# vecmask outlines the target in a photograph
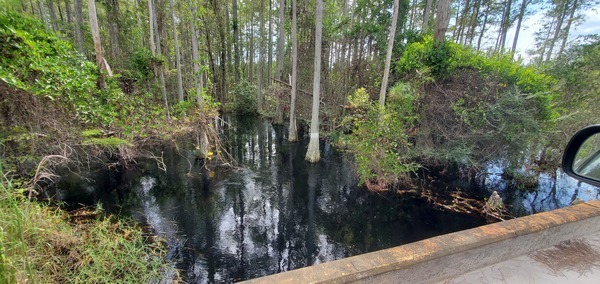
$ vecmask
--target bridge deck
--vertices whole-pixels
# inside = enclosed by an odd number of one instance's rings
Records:
[[[527,255],[523,255],[495,264],[488,266],[448,279],[437,282],[446,284],[471,283],[551,283],[566,283],[571,284],[582,283],[600,283],[600,234],[594,234],[583,237],[564,241],[554,246],[531,253]]]

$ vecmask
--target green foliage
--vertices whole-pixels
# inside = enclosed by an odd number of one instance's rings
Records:
[[[137,48],[129,59],[128,66],[130,67],[128,68],[135,78],[140,79],[147,80],[152,77],[153,71],[153,64],[156,60],[152,55],[151,51],[145,48]]]
[[[600,104],[600,59],[600,37],[596,36],[586,38],[586,41],[581,44],[572,47],[567,50],[553,63],[546,67],[548,73],[558,79],[555,90],[559,95],[554,99],[556,114],[553,121],[556,131],[549,133],[548,140],[551,148],[564,149],[568,140],[567,136],[573,134],[579,129],[585,126],[598,123],[600,118],[597,108]],[[561,156],[556,156],[555,159],[559,160]]]
[[[169,264],[165,261],[165,249],[159,245],[147,243],[141,230],[113,217],[102,217],[102,212],[89,212],[100,217],[87,223],[71,224],[67,215],[61,211],[43,204],[26,200],[23,190],[16,187],[13,181],[6,179],[0,166],[0,283],[110,283],[159,282],[162,272],[169,268]]]
[[[354,93],[349,96],[348,97],[348,102],[352,108],[357,109],[361,109],[368,108],[370,105],[370,99],[369,95],[364,88],[358,88]]]
[[[348,147],[355,155],[361,183],[367,183],[372,189],[383,188],[393,184],[400,177],[417,169],[419,165],[411,161],[409,154],[410,143],[408,133],[417,118],[414,114],[413,103],[417,95],[408,85],[400,83],[393,88],[388,98],[388,105],[384,108],[373,102],[366,100],[369,96],[364,89],[359,89],[348,98],[351,105],[356,106],[353,113],[344,119],[354,122],[352,133],[342,138]]]
[[[116,149],[122,146],[131,146],[131,144],[129,141],[116,137],[106,137],[104,138],[90,138],[84,141],[84,145],[91,145],[102,146],[113,149]]]
[[[81,135],[84,137],[95,137],[100,136],[102,135],[102,131],[98,129],[88,129],[83,131],[82,131]]]
[[[115,120],[124,115],[116,104],[128,101],[120,90],[116,81],[108,79],[107,89],[100,90],[95,86],[99,70],[94,64],[81,58],[69,43],[60,39],[53,34],[46,32],[39,22],[13,13],[0,13],[0,50],[2,50],[0,58],[0,79],[16,88],[56,101],[67,108],[80,122],[108,127],[114,125]]]
[[[466,68],[475,69],[485,76],[492,76],[500,78],[500,83],[509,86],[517,86],[520,92],[531,94],[538,94],[543,93],[547,97],[551,98],[551,86],[556,82],[553,78],[540,72],[532,67],[525,67],[513,61],[509,55],[489,57],[473,51],[467,47],[447,41],[437,48],[431,36],[425,36],[421,42],[415,42],[407,46],[406,51],[397,63],[396,69],[406,76],[414,76],[415,73],[422,77],[430,77],[434,80],[454,75],[456,72],[460,72]]]
[[[232,94],[235,98],[233,107],[233,111],[238,114],[242,115],[253,114],[257,113],[257,91],[255,86],[246,81],[240,81],[235,87],[232,91]]]
[[[176,117],[180,118],[184,116],[188,113],[190,112],[190,110],[196,106],[196,102],[189,100],[183,100],[185,101],[180,101],[175,104],[172,108],[172,114]]]
[[[444,161],[465,164],[479,164],[494,159],[508,158],[513,161],[525,151],[531,143],[539,137],[549,121],[555,114],[552,104],[555,95],[551,87],[555,82],[553,78],[530,67],[525,67],[515,62],[508,56],[486,56],[454,43],[446,42],[436,48],[431,36],[425,36],[423,41],[410,44],[397,64],[398,70],[425,94],[417,101],[413,101],[413,106],[421,117],[417,125],[416,142],[418,155]]]

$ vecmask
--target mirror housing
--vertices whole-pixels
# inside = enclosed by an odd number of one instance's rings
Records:
[[[586,127],[580,130],[572,137],[565,150],[563,155],[562,164],[563,171],[570,176],[576,179],[592,185],[600,187],[600,124]],[[584,148],[586,153],[581,153]]]

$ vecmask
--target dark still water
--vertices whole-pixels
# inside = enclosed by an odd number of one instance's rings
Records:
[[[204,166],[194,160],[193,145],[162,149],[163,165],[153,160],[139,161],[138,166],[118,171],[102,171],[90,173],[88,181],[65,178],[58,187],[57,196],[69,204],[94,204],[99,201],[108,212],[134,217],[168,241],[169,257],[181,271],[184,280],[192,283],[227,282],[249,279],[399,245],[442,234],[478,226],[486,223],[483,219],[433,209],[427,202],[391,194],[375,194],[358,187],[350,159],[326,143],[321,143],[322,161],[314,165],[305,162],[306,142],[288,143],[284,128],[272,126],[268,121],[257,118],[238,120],[233,119],[220,126],[231,143],[230,153],[238,162],[238,167],[226,169],[219,167]],[[153,149],[160,156],[161,149]]]

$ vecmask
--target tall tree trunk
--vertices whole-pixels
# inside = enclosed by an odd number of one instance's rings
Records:
[[[92,35],[95,48],[96,58],[96,63],[100,71],[98,79],[98,86],[100,89],[104,89],[106,85],[105,81],[104,62],[101,43],[100,34],[98,24],[95,0],[88,0],[88,9],[90,25],[90,28]]]
[[[254,12],[252,9],[251,13],[250,22],[249,21],[250,25],[249,54],[249,61],[248,59],[249,65],[249,80],[251,84],[254,84],[254,72],[253,74],[254,68],[254,58],[255,54],[254,45]]]
[[[481,0],[476,0],[475,4],[475,10],[473,14],[472,15],[471,14],[469,27],[467,31],[467,36],[469,46],[472,46],[473,40],[475,36],[475,30],[478,23],[479,16],[481,3]],[[465,43],[467,42],[465,39]]]
[[[50,17],[50,21],[53,31],[58,31],[57,21],[56,14],[54,8],[54,4],[53,0],[47,0],[47,4]]]
[[[521,4],[521,5],[518,17],[517,24],[514,37],[513,40],[512,48],[511,49],[512,54],[513,58],[515,53],[521,27],[525,12],[528,2],[528,0],[523,0]]]
[[[297,9],[296,0],[292,0],[292,40],[292,64],[291,87],[290,117],[289,115],[290,123],[289,128],[288,141],[292,142],[296,142],[298,139],[297,135],[296,108],[297,82],[297,61],[298,57],[297,46]]]
[[[239,32],[238,11],[238,7],[237,0],[233,0],[232,8],[233,10],[233,33],[234,55],[234,68],[235,82],[239,82],[240,78],[240,57],[239,36]]]
[[[158,23],[156,17],[155,9],[153,0],[148,0],[148,4],[150,19],[151,19],[150,28],[154,37],[151,41],[152,43],[155,39],[155,44],[153,44],[153,56],[155,50],[158,56],[162,55],[162,50],[160,40],[160,34],[158,30]],[[161,65],[158,69],[158,74],[160,79],[161,87],[161,91],[163,102],[165,109],[167,118],[170,118],[170,114],[167,95],[166,89],[166,85],[164,75],[164,67]]]
[[[111,59],[115,62],[120,62],[121,55],[119,37],[120,29],[120,25],[119,23],[120,19],[120,15],[118,0],[106,0],[107,12],[108,26],[110,42],[111,52]]]
[[[33,0],[29,0],[30,2],[30,4],[31,14],[35,16],[36,12],[35,14],[35,9],[34,5]]]
[[[178,101],[181,101],[180,102],[184,100],[183,88],[182,77],[181,62],[179,46],[178,38],[177,34],[175,18],[174,11],[173,0],[169,0],[169,2],[171,13],[171,17],[173,28],[173,33],[175,49],[176,57],[177,78],[178,96]]]
[[[75,33],[78,50],[80,53],[85,54],[84,42],[82,30],[83,20],[83,9],[82,0],[74,0],[75,23]]]
[[[214,82],[219,82],[218,77],[218,73],[216,69],[215,62],[212,50],[211,37],[209,32],[205,32],[206,45],[207,49],[207,54],[209,58],[210,72],[213,76],[212,77]],[[203,17],[204,26],[208,26],[206,21]],[[220,84],[216,83],[217,87]]]
[[[433,0],[426,0],[426,3],[423,15],[423,20],[422,27],[421,29],[423,33],[426,33],[429,27],[429,22],[430,14],[432,3]]]
[[[268,37],[268,45],[267,52],[268,56],[267,65],[268,66],[267,70],[266,81],[266,86],[271,85],[272,62],[273,48],[272,40],[273,38],[273,31],[272,4],[272,0],[269,0],[269,16]]]
[[[226,99],[227,94],[226,85],[227,56],[227,45],[226,43],[227,39],[225,33],[226,26],[223,22],[223,13],[221,10],[221,2],[213,0],[211,2],[216,19],[217,24],[217,28],[219,36],[220,48],[219,56],[220,56],[219,62],[220,72],[218,81],[215,81],[219,87],[220,101],[224,104]]]
[[[259,47],[259,55],[258,78],[258,93],[257,108],[259,113],[262,113],[263,97],[263,83],[264,53],[264,28],[265,22],[264,24],[265,19],[264,10],[264,0],[260,0],[260,14],[259,12],[260,19],[259,42],[260,40]]]
[[[445,35],[448,28],[450,17],[450,8],[451,0],[439,0],[436,10],[435,28],[434,35],[434,40],[438,46],[440,44],[445,41]]]
[[[457,18],[457,22],[458,34],[457,41],[458,43],[462,43],[464,35],[464,31],[467,14],[469,13],[470,9],[470,0],[466,0],[460,18]]]
[[[195,4],[196,3],[192,3],[192,17],[190,26],[192,35],[192,55],[193,69],[194,79],[196,87],[197,103],[200,107],[204,104],[202,94],[203,90],[203,81],[201,72],[200,59],[198,48],[199,48],[198,39],[198,34],[196,28],[196,20],[197,8]]]
[[[276,77],[281,80],[283,80],[283,65],[284,55],[285,41],[284,34],[285,12],[285,0],[280,0],[279,13],[278,37],[277,60],[277,70]]]
[[[414,31],[414,26],[416,25],[415,21],[416,22],[415,18],[416,18],[417,9],[418,3],[417,5],[417,0],[413,0],[412,2],[411,9],[411,14],[409,24],[409,29],[410,31]]]
[[[478,39],[477,45],[477,49],[475,50],[479,51],[481,46],[482,39],[485,32],[488,19],[489,13],[489,8],[486,8],[486,12],[485,14],[483,23],[481,29]]]
[[[148,0],[149,18],[149,23],[150,29],[149,27],[150,38],[149,43],[150,41],[150,49],[154,57],[156,54],[156,50],[155,39],[154,30],[155,16],[153,4],[153,0]],[[74,0],[77,1],[79,0]]]
[[[320,95],[321,56],[322,30],[323,6],[323,0],[316,0],[316,11],[315,16],[316,20],[315,35],[315,45],[314,68],[313,93],[310,135],[310,139],[305,159],[309,162],[314,163],[320,161],[319,132],[319,117]]]
[[[50,31],[52,29],[51,24],[46,15],[41,0],[37,0],[38,8],[41,19],[44,23],[45,29],[46,31]]]
[[[61,6],[60,4],[60,0],[57,0],[57,7],[59,14],[60,20],[63,24],[64,23],[64,19]]]
[[[562,24],[567,13],[568,9],[568,5],[569,1],[567,0],[565,1],[564,1],[560,11],[559,12],[559,18],[557,19],[557,23],[555,28],[553,37],[550,42],[549,49],[546,55],[546,61],[549,61],[552,56],[553,51],[556,41],[559,37],[560,36],[560,32],[562,29]]]
[[[381,86],[379,97],[379,105],[383,107],[385,105],[385,101],[387,89],[389,75],[393,48],[396,29],[397,17],[398,19],[399,0],[394,0],[393,5],[393,14],[389,37],[388,42],[385,65],[384,74]]]
[[[498,50],[502,53],[504,53],[506,42],[507,32],[511,25],[510,20],[511,10],[512,4],[512,0],[508,0],[504,11],[502,23],[501,28],[501,34],[499,43],[500,47]]]
[[[193,75],[196,87],[196,99],[198,107],[203,107],[204,103],[202,95],[203,89],[203,80],[201,72],[200,63],[200,58],[198,50],[198,36],[196,28],[196,22],[197,8],[195,3],[191,3],[192,7],[192,17],[190,22],[192,51],[192,55]],[[206,132],[205,125],[200,125],[198,132],[197,139],[197,143],[199,150],[199,157],[204,158],[208,157],[209,148],[209,144]]]
[[[558,53],[559,57],[563,52],[565,47],[568,40],[569,35],[572,22],[575,20],[574,16],[576,11],[578,8],[578,1],[574,0],[569,17],[567,21],[567,27],[566,25],[563,35],[563,39]]]
[[[67,16],[67,21],[70,25],[73,21],[71,6],[70,2],[69,0],[65,0],[65,8]]]

